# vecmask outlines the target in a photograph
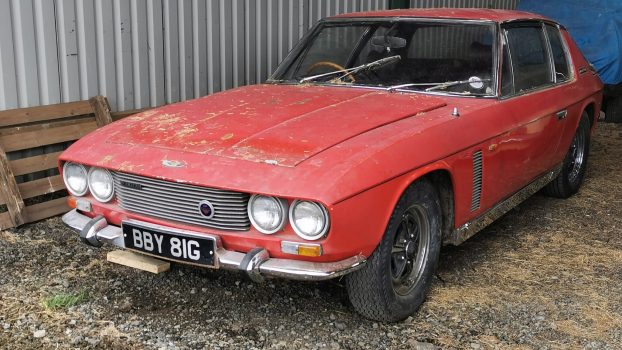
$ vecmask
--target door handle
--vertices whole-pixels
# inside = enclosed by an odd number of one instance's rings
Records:
[[[560,120],[565,119],[567,115],[567,110],[563,110],[556,113],[556,115],[557,119]]]

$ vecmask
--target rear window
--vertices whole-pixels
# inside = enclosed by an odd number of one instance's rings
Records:
[[[556,78],[556,82],[560,82],[567,81],[570,77],[570,72],[567,58],[567,54],[564,46],[562,42],[561,36],[559,30],[555,27],[551,25],[546,25],[546,29],[548,38],[550,43],[554,64]]]

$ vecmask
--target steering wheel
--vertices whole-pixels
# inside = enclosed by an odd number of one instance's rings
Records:
[[[342,66],[336,63],[329,61],[321,61],[315,63],[308,68],[305,74],[308,74],[320,67],[328,67],[333,69],[336,71],[345,70],[345,67]],[[352,75],[348,73],[348,74],[344,76],[350,80],[353,84],[356,80]]]

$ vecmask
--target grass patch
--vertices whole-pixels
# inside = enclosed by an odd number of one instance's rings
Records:
[[[50,310],[55,310],[68,308],[82,303],[88,300],[90,295],[85,291],[76,294],[62,293],[56,294],[47,298],[43,300],[43,305],[45,309]]]

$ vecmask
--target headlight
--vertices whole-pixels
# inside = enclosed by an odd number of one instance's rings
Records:
[[[92,167],[88,174],[88,185],[92,195],[100,202],[107,202],[111,200],[113,196],[114,192],[113,178],[109,171],[104,169]]]
[[[324,236],[328,230],[329,226],[329,220],[327,211],[323,206],[317,203],[308,201],[302,201],[296,200],[291,206],[289,215],[291,224],[295,232],[302,238],[308,240],[317,240]]]
[[[248,214],[251,222],[257,230],[265,234],[272,234],[282,229],[285,224],[287,216],[287,202],[284,200],[262,195],[254,195],[249,199],[248,210]]]
[[[87,172],[84,166],[76,163],[68,162],[63,165],[63,177],[65,185],[70,193],[76,196],[82,196],[86,194],[88,189],[87,176]]]

